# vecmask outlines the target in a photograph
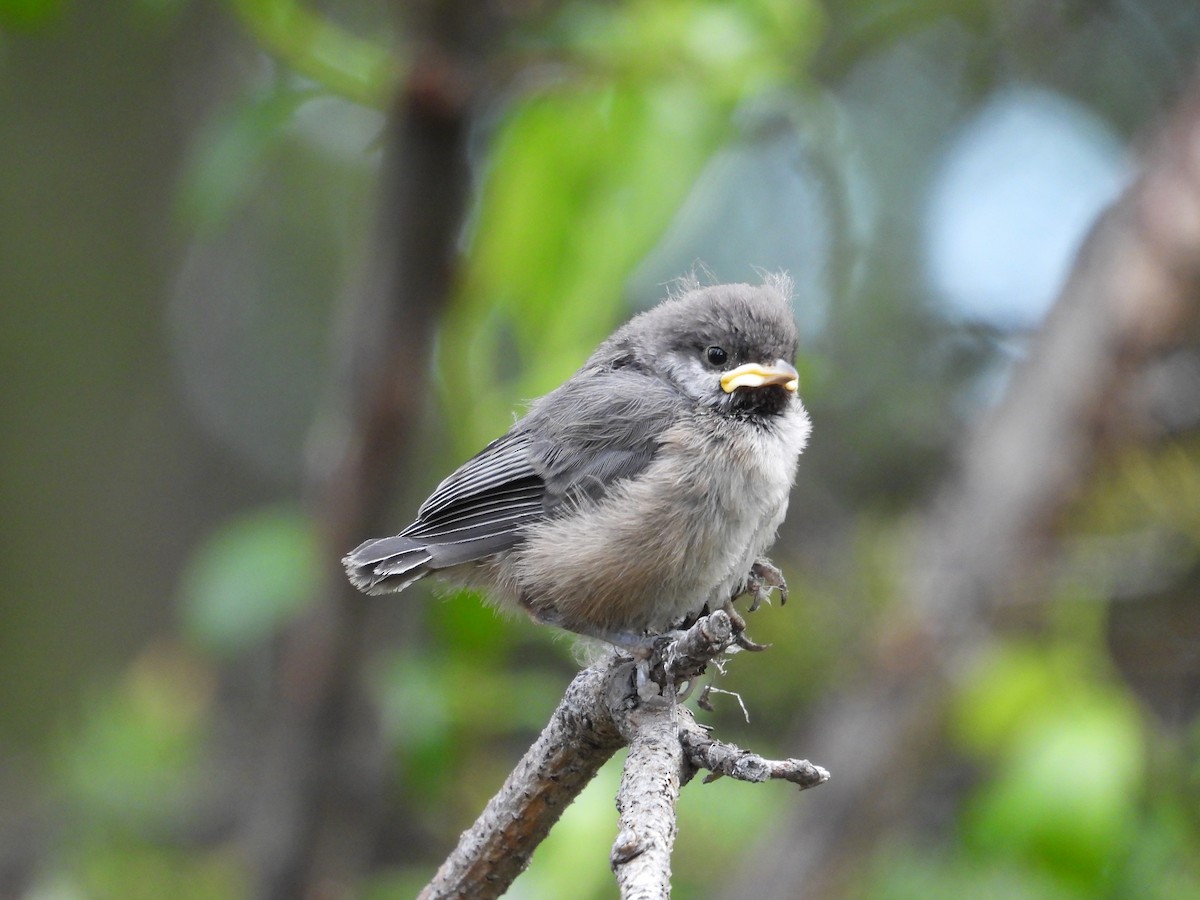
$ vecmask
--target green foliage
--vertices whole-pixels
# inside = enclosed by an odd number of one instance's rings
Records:
[[[989,897],[1080,898],[1132,896],[1172,900],[1200,893],[1200,871],[1195,850],[1200,836],[1192,792],[1185,790],[1194,749],[1164,741],[1112,669],[1105,643],[1106,604],[1092,592],[1076,587],[1063,590],[1049,609],[1049,623],[1040,637],[999,641],[959,687],[950,725],[955,742],[982,767],[983,778],[961,813],[955,848],[934,850],[904,844],[880,855],[867,895],[873,898],[980,895]],[[1197,547],[1196,498],[1200,496],[1194,452],[1174,444],[1153,454],[1133,453],[1114,465],[1077,511],[1077,523],[1092,535],[1168,534],[1182,536]]]
[[[484,673],[467,657],[424,654],[412,649],[389,657],[375,680],[385,726],[399,748],[410,748],[443,741],[451,728],[467,724],[483,736],[499,734],[511,728],[539,730],[560,698],[563,687],[556,672],[500,668]]]
[[[1126,454],[1110,469],[1082,507],[1079,518],[1091,532],[1125,533],[1144,528],[1173,532],[1186,538],[1196,552],[1200,552],[1200,465],[1197,461],[1199,448],[1194,442],[1170,442],[1155,452],[1136,451]]]
[[[561,673],[555,669],[519,668],[510,661],[482,661],[460,654],[423,652],[415,647],[383,657],[373,668],[371,683],[387,739],[400,761],[400,771],[422,773],[402,788],[408,802],[426,805],[431,820],[440,824],[448,811],[469,821],[507,774],[495,768],[502,765],[491,749],[515,733],[531,736],[539,732],[564,689]],[[464,783],[456,772],[471,771],[474,776]]]
[[[153,643],[112,687],[93,690],[81,725],[63,740],[55,759],[60,789],[71,803],[72,815],[54,868],[45,873],[31,896],[80,896],[92,898],[153,898],[168,896],[201,900],[246,896],[245,878],[241,863],[230,849],[219,847],[201,851],[164,842],[164,835],[195,812],[208,788],[201,781],[203,750],[211,725],[214,677],[206,665],[177,643]]]
[[[390,50],[349,34],[328,18],[309,11],[295,0],[227,0],[246,27],[264,48],[278,57],[294,71],[312,80],[327,90],[367,106],[382,107],[390,97],[401,72]]]
[[[669,81],[679,77],[702,86],[707,97],[719,104],[735,104],[766,90],[795,83],[822,33],[822,11],[816,4],[789,0],[741,0],[733,3],[708,0],[633,0],[618,7],[596,4],[572,6],[563,20],[562,42],[580,60],[598,69],[639,80]]]
[[[483,594],[465,589],[451,592],[444,600],[431,607],[428,625],[432,636],[438,645],[453,654],[474,660],[481,667],[500,667],[510,663],[513,655],[514,632],[521,625],[513,626],[510,619],[487,603]]]
[[[94,840],[82,850],[70,871],[62,874],[57,882],[49,885],[46,896],[89,898],[93,900],[160,900],[166,896],[180,900],[232,900],[250,896],[246,876],[236,852],[231,848],[199,852],[185,848],[164,848],[161,844],[142,841],[119,835],[110,835],[101,839],[97,833]]]
[[[907,900],[918,897],[928,900],[957,900],[964,897],[977,897],[986,900],[1094,900],[1099,897],[1147,900],[1191,900],[1200,888],[1200,874],[1192,848],[1195,838],[1154,808],[1137,823],[1138,832],[1125,851],[1111,862],[1105,883],[1084,885],[1061,879],[1043,866],[1033,865],[1019,857],[965,852],[961,849],[933,848],[908,842],[895,842],[877,855],[866,879],[867,888],[856,895],[876,900]]]
[[[146,651],[112,689],[97,689],[87,705],[81,729],[65,745],[58,762],[62,782],[89,817],[136,823],[169,813],[185,800],[183,790],[200,753],[199,739],[207,722],[213,680],[205,667],[173,644],[156,644]]]
[[[184,625],[187,635],[202,646],[221,654],[233,654],[263,640],[313,600],[318,580],[318,543],[310,520],[297,507],[281,506],[251,511],[229,521],[198,548],[182,579]]]
[[[0,28],[13,29],[30,29],[47,25],[61,16],[66,6],[66,0],[0,0]]]
[[[1095,891],[1110,883],[1114,865],[1119,865],[1133,840],[1144,788],[1146,760],[1140,718],[1127,693],[1108,676],[1094,644],[1074,640],[1042,644],[1014,642],[997,647],[964,684],[960,692],[954,720],[959,741],[994,770],[970,804],[964,820],[963,840],[985,858],[1008,864],[1019,861],[1059,883],[1064,890]]]
[[[1171,759],[1155,760],[1159,764],[1166,764],[1155,790],[1136,824],[1137,836],[1130,844],[1113,879],[1111,896],[1145,897],[1166,900],[1184,900],[1200,894],[1200,854],[1196,852],[1198,827],[1195,791],[1180,793],[1176,788],[1181,769],[1196,766],[1195,753],[1189,753],[1184,765],[1172,764]]]
[[[129,0],[145,20],[153,22],[170,22],[182,13],[192,0]]]
[[[1063,600],[1059,602],[1059,623],[1044,638],[999,642],[961,684],[951,720],[951,731],[958,744],[983,767],[983,779],[962,811],[956,841],[935,848],[901,840],[878,853],[863,894],[875,900],[920,896],[936,899],[969,896],[1058,900],[1133,896],[1169,900],[1195,896],[1200,887],[1200,867],[1195,862],[1196,827],[1182,811],[1188,803],[1171,787],[1177,777],[1151,778],[1150,734],[1129,695],[1109,671],[1095,626],[1103,607],[1093,599]],[[1160,753],[1153,763],[1161,772],[1175,765]]]
[[[368,879],[362,890],[359,900],[394,900],[401,897],[417,897],[433,876],[437,867],[431,865],[426,867],[410,868],[394,871],[387,870],[377,873]]]
[[[952,854],[901,844],[886,849],[877,856],[870,877],[871,888],[864,894],[872,900],[961,900],[966,897],[990,900],[1084,900],[1083,895],[1065,888],[1052,878],[1012,861],[979,861]]]
[[[474,447],[506,428],[514,403],[549,390],[584,359],[622,316],[622,287],[631,270],[663,233],[703,164],[731,133],[731,116],[736,107],[767,91],[794,88],[820,30],[814,4],[760,1],[729,4],[679,0],[670,3],[648,2],[570,7],[557,25],[556,39],[574,54],[575,69],[561,82],[516,103],[497,130],[479,203],[463,287],[441,338],[439,363],[448,397],[452,397],[464,447]]]
[[[1098,884],[1131,839],[1143,762],[1137,722],[1128,706],[1107,698],[1085,696],[1057,714],[1023,726],[1007,748],[998,774],[976,800],[968,826],[980,848],[990,851],[1007,851],[1026,856],[1062,875],[1065,881],[1075,881],[1085,886]],[[1068,689],[1085,690],[1083,684],[1069,684]]]

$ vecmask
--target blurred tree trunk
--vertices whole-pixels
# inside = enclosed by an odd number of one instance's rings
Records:
[[[457,245],[469,187],[466,147],[469,106],[485,43],[501,40],[486,4],[434,3],[405,11],[416,51],[408,76],[390,111],[379,201],[378,234],[369,282],[349,312],[348,337],[343,348],[343,377],[317,429],[310,480],[312,511],[324,530],[327,582],[323,600],[283,636],[278,661],[273,712],[246,821],[244,849],[256,876],[257,896],[275,898],[326,896],[350,891],[370,866],[385,809],[385,749],[372,706],[364,695],[362,674],[372,606],[346,582],[339,558],[367,535],[384,533],[391,488],[408,466],[428,393],[428,377],[435,330],[454,287]]]
[[[826,898],[843,894],[886,829],[895,828],[938,774],[940,727],[956,679],[990,642],[992,617],[1007,605],[1046,595],[1046,568],[1063,533],[1064,514],[1112,443],[1136,438],[1141,411],[1132,407],[1139,371],[1150,358],[1181,342],[1196,324],[1200,291],[1200,83],[1196,81],[1146,154],[1141,176],[1099,220],[1077,258],[1072,273],[1005,398],[965,440],[959,470],[916,531],[897,611],[875,647],[874,664],[859,687],[832,698],[804,729],[807,736],[797,744],[836,772],[828,790],[801,799],[782,829],[764,839],[724,892],[728,898]]]

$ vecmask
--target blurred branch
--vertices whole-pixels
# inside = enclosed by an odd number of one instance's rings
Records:
[[[260,45],[295,71],[315,81],[326,89],[364,106],[386,108],[403,70],[388,49],[348,34],[328,19],[304,9],[296,0],[228,0],[235,12]]]
[[[630,747],[618,794],[619,832],[609,857],[623,897],[668,897],[670,892],[670,858],[675,832],[675,807],[679,790],[700,768],[711,768],[713,778],[726,775],[754,783],[780,777],[807,788],[827,781],[828,772],[803,760],[770,761],[711,739],[673,695],[678,684],[699,677],[706,665],[735,644],[734,627],[725,611],[718,611],[697,621],[685,634],[651,658],[648,670],[667,699],[647,690],[632,659],[613,655],[583,670],[575,677],[546,727],[420,896],[424,900],[455,897],[485,900],[502,895],[527,864],[531,855],[564,811],[608,759],[625,743]]]
[[[245,852],[256,873],[257,897],[293,898],[350,888],[371,864],[384,811],[385,747],[374,712],[363,691],[361,669],[371,631],[367,618],[372,607],[346,582],[338,559],[364,535],[381,528],[396,475],[408,467],[429,393],[427,381],[435,330],[453,288],[458,234],[464,214],[469,178],[465,145],[473,59],[456,22],[430,21],[430,47],[413,65],[389,117],[376,250],[368,284],[355,299],[343,355],[343,376],[314,431],[310,491],[325,542],[326,586],[323,602],[281,637],[275,701],[258,779],[248,800]],[[442,5],[436,12],[450,16],[457,9]]]
[[[761,845],[730,884],[726,897],[835,897],[859,871],[877,836],[908,809],[920,788],[921,777],[896,778],[895,772],[923,772],[957,673],[968,669],[990,642],[990,617],[1005,605],[1045,591],[1045,567],[1064,524],[1063,516],[1105,449],[1116,439],[1129,440],[1137,413],[1129,404],[1137,370],[1153,355],[1173,346],[1197,320],[1200,270],[1200,81],[1194,83],[1147,153],[1141,176],[1100,219],[1080,252],[1072,272],[1024,364],[1016,372],[1005,398],[964,442],[959,470],[915,532],[911,560],[895,620],[875,649],[873,669],[862,686],[834,699],[808,726],[821,756],[837,764],[842,786],[797,809],[789,822]]]

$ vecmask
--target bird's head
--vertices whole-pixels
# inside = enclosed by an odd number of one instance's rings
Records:
[[[790,283],[784,276],[773,276],[760,286],[738,284],[703,287],[692,285],[647,312],[635,317],[606,343],[610,352],[669,381],[673,386],[700,405],[726,414],[767,417],[784,412],[796,401],[798,375],[793,365],[798,339],[790,302]]]

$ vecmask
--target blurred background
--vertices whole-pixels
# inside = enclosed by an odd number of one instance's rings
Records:
[[[793,601],[756,612],[750,631],[770,652],[734,658],[715,684],[742,697],[714,697],[717,734],[769,756],[805,756],[833,770],[832,782],[800,797],[786,785],[692,784],[684,789],[673,872],[676,897],[1200,897],[1200,300],[1196,209],[1196,145],[1200,10],[1193,0],[740,0],[491,0],[110,0],[0,0],[0,897],[403,897],[419,891],[546,720],[579,663],[570,640],[422,584],[399,598],[361,599],[342,584],[338,556],[364,538],[398,531],[435,482],[509,424],[522,403],[564,380],[609,331],[692,269],[716,281],[756,281],[764,269],[792,273],[803,340],[798,366],[815,431],[774,556],[787,575]],[[610,897],[618,757],[565,815],[509,897]],[[1109,266],[1052,307],[1098,214],[1141,184],[1152,201],[1110,220],[1109,242],[1078,265]],[[1154,303],[1116,287],[1167,268]]]

